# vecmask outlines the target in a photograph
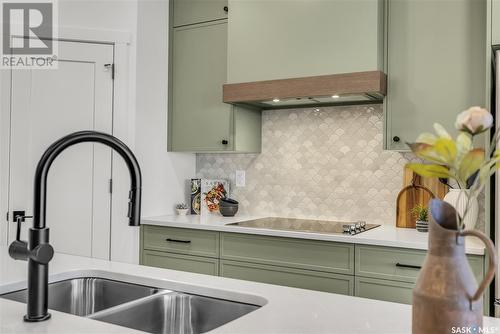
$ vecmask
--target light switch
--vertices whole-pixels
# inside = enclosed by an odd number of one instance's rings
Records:
[[[235,174],[235,179],[236,187],[245,187],[246,183],[246,179],[245,170],[237,170]]]

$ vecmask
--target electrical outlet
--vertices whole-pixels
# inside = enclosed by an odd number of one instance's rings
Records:
[[[246,183],[246,178],[245,171],[243,170],[237,170],[235,174],[235,179],[236,187],[245,187]]]

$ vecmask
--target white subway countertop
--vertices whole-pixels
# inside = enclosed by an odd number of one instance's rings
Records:
[[[100,277],[119,280],[162,288],[260,305],[259,309],[214,330],[210,333],[250,333],[303,333],[318,334],[322,333],[357,334],[369,333],[392,334],[411,334],[411,306],[407,305],[314,291],[197,274],[67,255],[56,253],[50,264],[50,281],[58,281],[75,277]],[[22,318],[26,311],[25,304],[0,298],[0,333],[71,333],[75,334],[90,333],[141,333],[131,329],[51,310],[52,318],[48,321],[37,323],[25,323]],[[0,294],[18,290],[26,287],[27,263],[13,260],[8,256],[7,247],[0,247]],[[500,329],[500,319],[484,317],[484,327]]]
[[[393,225],[386,224],[353,236],[340,234],[334,234],[294,231],[278,230],[259,228],[253,228],[227,225],[229,224],[267,217],[268,216],[244,216],[226,217],[216,214],[203,216],[197,215],[169,215],[143,218],[141,223],[145,225],[152,225],[207,230],[225,232],[244,233],[249,234],[296,238],[350,243],[357,244],[396,247],[425,250],[428,250],[428,233],[419,232],[414,229],[402,228],[398,228]],[[484,255],[484,245],[478,240],[467,236],[466,243],[466,254]]]

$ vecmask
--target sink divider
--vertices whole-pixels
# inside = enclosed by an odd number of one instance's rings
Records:
[[[90,319],[97,320],[96,318],[119,312],[124,309],[127,309],[134,306],[148,301],[151,299],[159,298],[164,295],[171,294],[179,294],[179,292],[169,290],[159,289],[159,291],[152,295],[144,297],[134,300],[102,310],[85,316]]]

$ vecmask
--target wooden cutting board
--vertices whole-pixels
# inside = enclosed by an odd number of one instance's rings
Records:
[[[429,178],[421,177],[405,166],[403,176],[403,188],[398,195],[397,199],[396,226],[406,228],[416,228],[416,221],[410,211],[414,207],[419,204],[426,206],[431,198],[435,197],[443,199],[448,190],[447,186],[443,184],[436,178]]]

